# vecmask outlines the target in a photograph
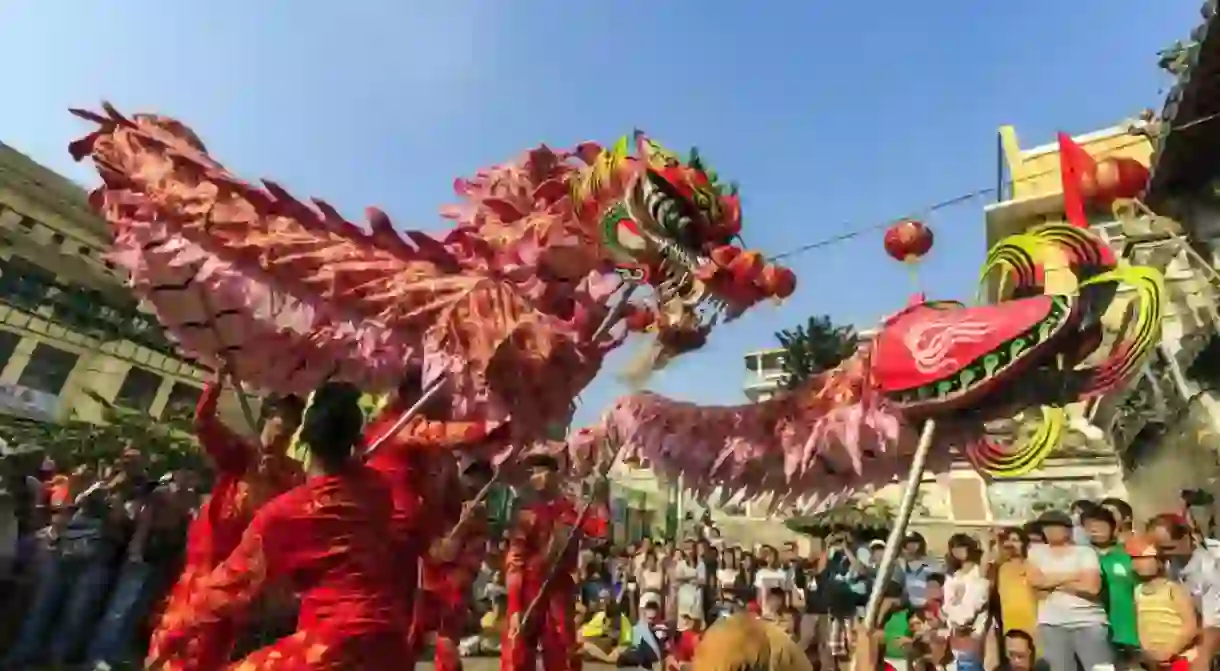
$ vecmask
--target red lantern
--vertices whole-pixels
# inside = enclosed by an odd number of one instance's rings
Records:
[[[790,269],[768,263],[763,269],[757,282],[765,296],[783,300],[792,295],[796,287],[796,276]]]
[[[933,232],[921,222],[914,220],[903,220],[890,227],[886,232],[884,238],[884,246],[886,251],[892,258],[905,263],[916,263],[931,250],[934,240]]]
[[[1094,202],[1107,206],[1115,200],[1135,198],[1143,192],[1149,177],[1149,169],[1136,159],[1125,157],[1111,157],[1098,162],[1094,177],[1094,187],[1089,195]]]

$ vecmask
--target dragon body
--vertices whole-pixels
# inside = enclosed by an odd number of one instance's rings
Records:
[[[699,496],[773,495],[775,506],[798,502],[827,505],[870,487],[883,485],[909,470],[918,427],[925,419],[937,419],[937,440],[930,456],[934,468],[946,466],[955,453],[964,453],[982,472],[999,477],[1024,474],[1038,467],[1059,444],[1068,425],[1066,406],[1106,393],[1127,380],[1158,343],[1162,319],[1163,277],[1153,269],[1125,265],[1088,229],[1050,223],[1001,241],[990,252],[983,270],[983,285],[999,276],[1001,297],[996,303],[974,307],[916,297],[908,307],[884,320],[879,330],[842,364],[766,402],[732,407],[705,407],[644,393],[621,398],[596,425],[580,430],[574,442],[626,442],[636,457],[648,459],[653,467],[678,476]],[[1102,319],[1122,287],[1134,295],[1114,343],[1104,345]],[[1047,292],[1047,268],[1069,269],[1078,281],[1073,291]],[[995,432],[995,425],[1025,413],[1027,432]]]
[[[736,191],[720,184],[694,151],[684,160],[638,131],[607,149],[589,142],[565,152],[539,146],[513,162],[488,168],[454,183],[459,202],[442,213],[454,226],[442,235],[398,231],[384,212],[370,208],[367,227],[348,221],[324,201],[301,202],[273,182],[253,185],[225,170],[186,125],[159,115],[124,116],[106,104],[102,113],[72,110],[98,128],[69,147],[76,159],[91,159],[103,180],[91,201],[113,227],[113,260],[129,272],[131,283],[185,352],[207,364],[225,365],[241,380],[266,392],[306,393],[328,380],[352,382],[372,394],[392,390],[409,371],[422,371],[426,381],[446,378],[453,417],[499,423],[511,418],[518,439],[533,439],[569,411],[572,401],[600,369],[604,354],[621,344],[629,330],[654,332],[657,364],[702,345],[717,320],[735,318],[765,298],[783,299],[796,288],[793,274],[734,244],[742,223]],[[649,286],[648,297],[618,292],[625,283]]]

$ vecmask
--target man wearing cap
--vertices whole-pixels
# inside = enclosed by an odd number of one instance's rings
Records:
[[[468,602],[474,581],[481,568],[489,529],[485,505],[474,500],[493,476],[492,465],[487,461],[475,460],[447,470],[445,494],[440,497],[436,506],[436,539],[422,558],[421,590],[415,601],[411,637],[412,647],[418,655],[428,633],[435,633],[434,666],[437,671],[459,671],[462,667],[458,647],[467,618]],[[475,506],[462,521],[463,511]]]
[[[1052,669],[1073,669],[1078,662],[1083,669],[1111,666],[1115,663],[1114,651],[1110,644],[1107,614],[1100,600],[1102,581],[1100,564],[1096,551],[1090,547],[1074,544],[1072,536],[1074,524],[1070,515],[1060,511],[1049,511],[1039,517],[1038,522],[1046,538],[1046,545],[1030,546],[1027,559],[1029,584],[1043,599],[1038,610],[1038,634],[1043,657]]]
[[[529,496],[514,516],[508,531],[509,545],[505,563],[505,576],[508,593],[508,623],[501,648],[501,671],[534,671],[535,653],[541,642],[543,671],[567,671],[580,668],[581,652],[577,645],[572,610],[575,599],[575,585],[572,578],[578,558],[579,540],[571,537],[575,532],[599,538],[605,534],[607,516],[604,510],[595,510],[576,526],[580,515],[575,504],[560,492],[560,458],[550,452],[536,451],[524,457],[523,463],[529,474]],[[539,603],[526,622],[526,612],[536,598]]]

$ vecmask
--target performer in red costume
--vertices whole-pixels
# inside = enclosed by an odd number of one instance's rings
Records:
[[[285,670],[360,669],[375,671],[401,668],[409,655],[402,634],[403,606],[395,597],[397,559],[383,537],[393,514],[392,496],[383,477],[352,458],[352,447],[359,442],[363,421],[355,387],[334,384],[319,390],[305,418],[301,436],[311,453],[310,477],[304,484],[275,499],[258,512],[231,556],[197,585],[185,608],[176,612],[162,648],[166,657],[149,660],[151,669],[168,662],[174,668],[213,671],[199,663],[198,650],[209,647],[221,624],[239,621],[274,578],[289,581],[302,598],[297,632],[233,664],[235,669]]]
[[[195,430],[200,444],[211,459],[215,471],[212,492],[188,530],[185,566],[177,582],[170,592],[150,641],[148,659],[163,657],[163,642],[173,634],[172,622],[178,621],[198,583],[227,558],[237,545],[258,508],[271,498],[290,489],[303,481],[300,463],[288,457],[286,450],[301,421],[304,402],[293,395],[269,401],[268,412],[258,445],[246,440],[229,429],[216,415],[224,375],[222,371],[204,390],[196,409]],[[197,668],[215,668],[230,658],[237,630],[222,625],[206,647],[199,647]]]
[[[447,518],[442,511],[446,485],[445,472],[455,466],[454,450],[490,439],[486,426],[481,423],[446,421],[445,412],[447,401],[437,394],[409,420],[406,425],[382,444],[368,459],[367,466],[383,474],[391,489],[394,505],[394,514],[388,541],[394,546],[400,581],[398,588],[399,599],[406,607],[407,628],[403,630],[404,643],[412,648],[413,639],[409,619],[414,612],[419,579],[419,563],[432,541],[449,530],[444,525]],[[399,418],[422,397],[422,384],[417,374],[405,379],[390,402],[365,429],[365,447],[371,445],[392,429]]]
[[[543,671],[580,671],[581,651],[577,646],[572,606],[576,600],[573,576],[576,570],[580,543],[578,538],[567,541],[572,533],[602,537],[608,528],[605,507],[597,504],[576,529],[579,513],[576,505],[561,493],[559,486],[560,460],[551,454],[536,453],[526,456],[523,462],[528,470],[532,496],[515,514],[509,532],[509,545],[505,563],[505,575],[508,594],[508,624],[501,646],[501,671],[533,671],[536,665],[535,651],[541,642]],[[553,575],[529,621],[523,621],[525,613],[552,571]]]
[[[436,634],[434,664],[437,671],[459,671],[462,667],[458,647],[468,617],[467,608],[471,588],[482,566],[488,534],[488,520],[484,503],[473,501],[494,475],[490,462],[478,460],[466,464],[459,474],[445,480],[447,494],[440,501],[439,529],[444,529],[422,559],[421,593],[416,596],[413,623],[412,642],[417,655],[430,632]],[[463,512],[468,506],[474,506],[464,523],[459,526]]]

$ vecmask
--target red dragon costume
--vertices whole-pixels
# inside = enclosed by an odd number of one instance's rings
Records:
[[[543,671],[580,671],[581,652],[577,645],[573,608],[577,598],[574,577],[577,567],[580,542],[568,538],[573,534],[602,538],[607,531],[608,513],[600,504],[582,519],[576,505],[558,489],[556,475],[562,465],[552,453],[535,453],[526,457],[524,466],[529,469],[534,497],[516,511],[508,532],[509,545],[504,568],[508,596],[507,611],[508,625],[501,644],[501,671],[531,671],[536,665],[535,652],[541,646]],[[536,599],[537,607],[531,614],[527,611]]]
[[[654,363],[700,347],[718,320],[735,318],[767,298],[785,299],[796,288],[793,273],[733,244],[741,229],[741,208],[735,189],[721,183],[695,151],[685,160],[639,132],[607,148],[588,142],[566,152],[539,146],[513,162],[488,168],[454,184],[461,203],[444,211],[455,227],[438,235],[397,231],[383,212],[370,210],[368,228],[349,221],[324,201],[303,204],[273,182],[258,187],[235,176],[209,155],[197,135],[180,122],[158,115],[123,116],[107,105],[103,114],[73,110],[98,127],[69,148],[76,158],[91,158],[104,183],[91,200],[114,230],[113,261],[130,274],[130,282],[184,351],[202,361],[231,361],[234,376],[255,388],[278,393],[308,393],[325,380],[351,382],[367,393],[387,393],[410,371],[422,369],[425,385],[444,377],[454,418],[497,425],[511,418],[514,442],[531,443],[567,413],[573,400],[598,372],[605,353],[621,344],[629,329],[655,332]],[[620,308],[611,301],[624,284],[652,287],[651,296],[638,291]]]
[[[164,642],[177,635],[175,623],[180,621],[201,581],[234,551],[258,508],[269,499],[292,488],[304,479],[300,464],[283,453],[296,426],[280,426],[276,444],[261,448],[238,436],[217,418],[217,407],[222,389],[218,382],[206,387],[197,405],[195,417],[195,431],[200,444],[211,459],[215,471],[212,492],[189,527],[185,563],[182,573],[171,591],[150,642],[149,659],[162,659]],[[214,628],[212,635],[196,644],[192,652],[197,669],[217,668],[230,658],[237,630],[229,623],[220,623]],[[176,661],[165,667],[168,671],[179,668]]]
[[[425,387],[442,378],[447,388],[446,423],[416,417],[369,461],[393,486],[392,543],[408,557],[418,557],[428,532],[419,525],[429,506],[420,480],[428,467],[394,444],[479,451],[489,449],[481,437],[504,426],[502,445],[534,444],[569,417],[574,398],[596,375],[606,354],[621,344],[631,330],[655,335],[646,362],[651,368],[701,346],[719,319],[732,320],[766,299],[784,299],[795,290],[795,275],[736,245],[742,214],[735,187],[723,184],[694,150],[685,160],[639,132],[606,148],[590,142],[562,152],[543,146],[454,183],[461,202],[443,213],[455,226],[439,235],[396,231],[386,214],[370,209],[367,227],[346,220],[325,201],[301,202],[275,183],[249,184],[226,170],[187,126],[161,115],[124,116],[106,104],[102,114],[72,110],[97,128],[69,147],[74,157],[91,159],[103,181],[90,200],[114,230],[112,260],[130,274],[130,282],[186,354],[204,362],[226,362],[237,379],[266,393],[307,393],[325,380],[351,382],[369,394],[387,393],[412,371],[421,371]],[[584,469],[599,461],[601,448],[573,452],[567,462]],[[413,593],[414,581],[406,576],[399,590]]]

